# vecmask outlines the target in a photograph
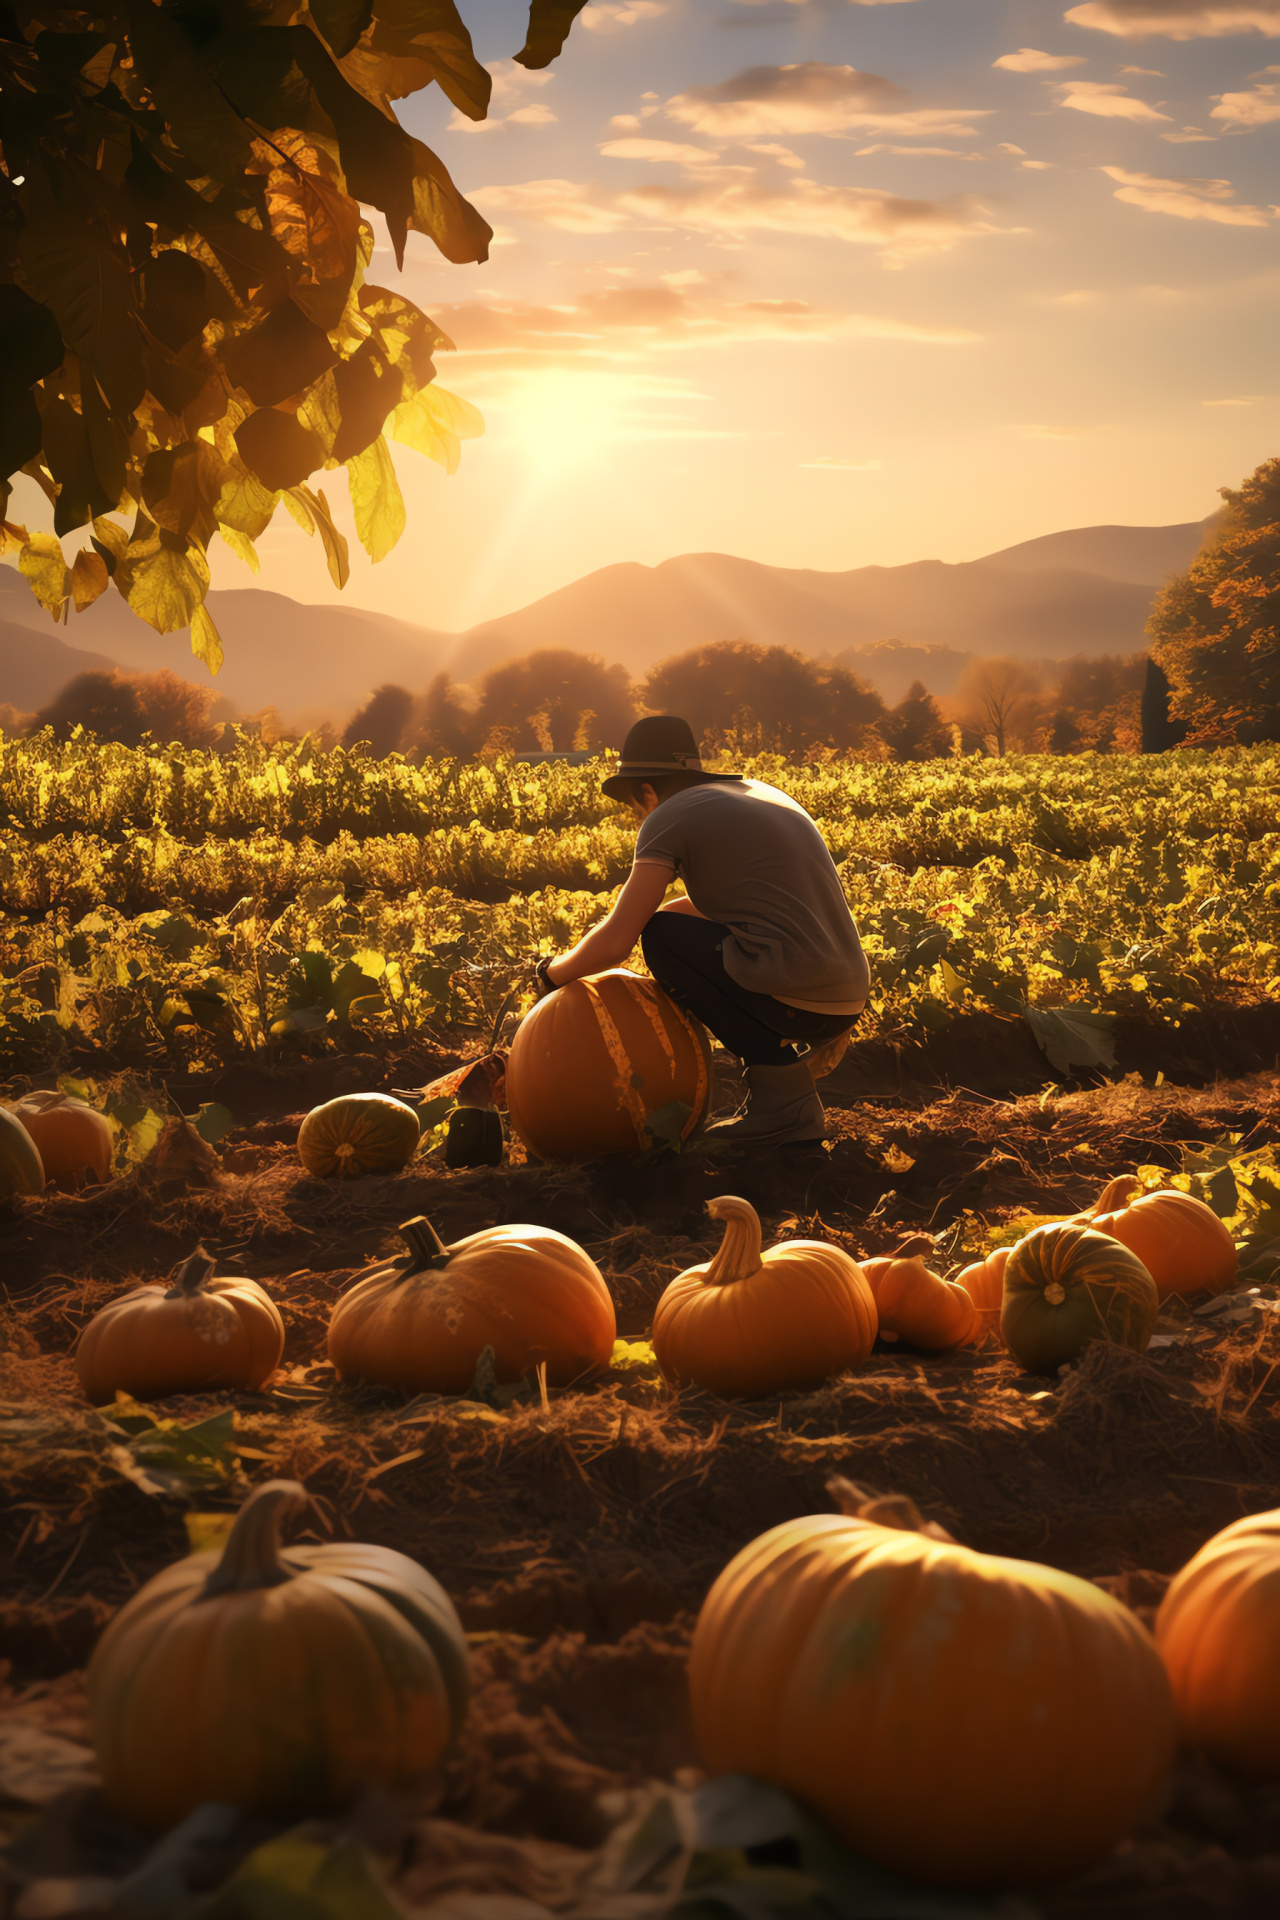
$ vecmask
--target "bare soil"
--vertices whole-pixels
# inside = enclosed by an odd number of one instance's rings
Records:
[[[15,1201],[0,1216],[0,1411],[12,1421],[0,1466],[9,1499],[0,1527],[0,1646],[10,1662],[8,1708],[71,1738],[85,1737],[82,1671],[103,1622],[143,1582],[187,1549],[186,1512],[234,1506],[249,1484],[281,1475],[302,1479],[316,1502],[304,1538],[363,1538],[413,1554],[445,1584],[472,1638],[477,1698],[434,1814],[469,1830],[580,1849],[599,1847],[610,1825],[600,1795],[654,1780],[693,1780],[697,1761],[685,1700],[684,1663],[696,1609],[722,1565],[755,1534],[788,1517],[832,1508],[824,1483],[836,1472],[878,1490],[903,1492],[973,1548],[1052,1563],[1107,1587],[1150,1619],[1171,1574],[1216,1530],[1246,1512],[1280,1506],[1280,1315],[1266,1286],[1226,1317],[1170,1306],[1157,1331],[1169,1340],[1142,1355],[1096,1346],[1059,1379],[1029,1377],[998,1347],[933,1357],[883,1345],[865,1368],[814,1391],[744,1406],[618,1374],[495,1412],[468,1401],[424,1406],[337,1383],[324,1357],[327,1315],[351,1275],[396,1247],[396,1223],[426,1212],[447,1241],[499,1221],[542,1222],[578,1238],[607,1276],[623,1335],[643,1336],[664,1285],[716,1244],[705,1200],[734,1191],[756,1204],[770,1237],[830,1237],[871,1256],[920,1231],[938,1236],[938,1264],[956,1263],[987,1225],[1079,1209],[1113,1176],[1144,1162],[1178,1167],[1180,1145],[1239,1133],[1245,1148],[1280,1142],[1280,1075],[1270,1071],[1197,1087],[1124,1083],[1069,1092],[1049,1087],[1004,1098],[978,1090],[923,1091],[902,1075],[853,1100],[865,1060],[828,1081],[828,1143],[720,1160],[697,1154],[549,1169],[512,1156],[502,1168],[450,1173],[433,1158],[395,1176],[338,1184],[307,1177],[292,1146],[304,1111],[343,1086],[414,1086],[450,1063],[425,1051],[395,1059],[329,1058],[285,1074],[233,1068],[214,1083],[171,1087],[181,1106],[218,1097],[243,1121],[211,1151],[179,1128],[138,1172],[83,1195]],[[236,1478],[185,1495],[151,1492],[123,1470],[79,1390],[69,1349],[91,1314],[128,1284],[162,1278],[198,1240],[231,1254],[277,1298],[289,1328],[283,1370],[264,1392],[176,1399],[153,1410],[180,1423],[235,1409]],[[1188,1755],[1138,1843],[1083,1881],[1036,1898],[1051,1916],[1271,1914],[1280,1909],[1280,1790],[1244,1789]]]

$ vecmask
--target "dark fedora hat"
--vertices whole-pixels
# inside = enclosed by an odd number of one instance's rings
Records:
[[[705,780],[741,780],[742,775],[707,772],[703,770],[697,744],[688,721],[673,715],[655,715],[640,719],[630,728],[623,745],[620,764],[616,772],[603,782],[603,792],[611,798],[627,799],[629,782],[637,780],[652,780],[673,774],[690,772],[698,774]]]

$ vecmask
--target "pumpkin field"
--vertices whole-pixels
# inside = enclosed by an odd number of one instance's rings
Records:
[[[602,976],[587,1016],[636,1071],[615,1083],[630,1142],[606,1136],[595,1026],[571,1029],[532,1076],[519,1048],[574,987],[535,1007],[528,966],[590,927],[626,877],[635,828],[599,795],[600,766],[406,762],[245,738],[228,754],[35,738],[0,742],[0,1803],[0,1899],[6,1920],[177,1914],[217,1919],[674,1920],[1091,1920],[1274,1915],[1280,1905],[1280,1534],[1263,1517],[1280,1506],[1280,872],[1275,749],[894,764],[760,759],[746,769],[796,795],[827,835],[872,966],[872,998],[848,1049],[822,1080],[824,1142],[725,1154],[699,1139],[699,1105],[737,1098],[736,1061],[654,1021],[653,987]]]

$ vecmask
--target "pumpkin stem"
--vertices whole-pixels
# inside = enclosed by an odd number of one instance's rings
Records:
[[[240,1508],[219,1562],[204,1582],[203,1598],[211,1598],[224,1593],[252,1591],[285,1583],[294,1576],[280,1559],[280,1522],[284,1513],[308,1502],[307,1490],[297,1481],[272,1480],[253,1490]]]
[[[216,1270],[216,1260],[202,1244],[174,1270],[165,1298],[192,1297],[201,1291]]]
[[[720,1246],[709,1265],[704,1284],[716,1286],[731,1284],[760,1270],[762,1262],[762,1238],[759,1217],[750,1203],[738,1196],[716,1196],[706,1203],[710,1218],[725,1221],[725,1232]]]
[[[400,1224],[397,1230],[409,1249],[402,1277],[428,1269],[440,1269],[448,1265],[452,1256],[430,1221],[424,1216],[417,1216]]]
[[[1124,1209],[1135,1193],[1142,1192],[1142,1183],[1134,1174],[1117,1176],[1108,1183],[1090,1211],[1093,1218]]]

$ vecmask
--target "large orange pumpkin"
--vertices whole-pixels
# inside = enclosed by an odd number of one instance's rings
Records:
[[[1169,1674],[1183,1738],[1224,1765],[1255,1779],[1280,1779],[1280,1514],[1279,1510],[1243,1517],[1212,1538],[1172,1580],[1159,1610],[1156,1625],[1157,1644]]]
[[[1175,1189],[1144,1192],[1136,1179],[1127,1175],[1109,1183],[1093,1210],[1082,1218],[1093,1228],[1122,1242],[1145,1264],[1160,1292],[1184,1295],[1204,1290],[1220,1292],[1233,1286],[1237,1270],[1236,1248],[1229,1229],[1208,1204]]]
[[[280,1513],[307,1499],[298,1483],[276,1481],[260,1486],[245,1501],[222,1554],[201,1552],[165,1569],[131,1598],[107,1628],[92,1657],[87,1679],[93,1731],[107,1799],[118,1812],[148,1829],[166,1828],[204,1802],[222,1802],[274,1820],[299,1818],[339,1809],[370,1787],[401,1791],[416,1786],[450,1747],[467,1711],[468,1675],[466,1640],[448,1596],[416,1562],[393,1550],[353,1542],[280,1549]]]
[[[775,1784],[807,1804],[852,1851],[892,1871],[954,1890],[996,1888],[1050,1880],[1090,1866],[1126,1835],[1157,1788],[1173,1754],[1174,1718],[1167,1679],[1148,1633],[1124,1606],[1086,1581],[1034,1563],[998,1558],[861,1519],[821,1514],[784,1523],[754,1540],[720,1575],[702,1608],[691,1647],[690,1682],[695,1729],[704,1762],[712,1774],[741,1773]]]
[[[880,1336],[926,1350],[941,1350],[958,1345],[971,1338],[978,1323],[974,1303],[966,1290],[929,1270],[921,1257],[882,1256],[861,1263],[875,1299]]]
[[[296,1144],[305,1169],[314,1176],[347,1178],[363,1174],[395,1172],[408,1165],[417,1153],[421,1136],[417,1116],[412,1108],[390,1096],[377,1093],[360,1093],[337,1097],[310,1112],[303,1121]]]
[[[868,1359],[878,1324],[871,1291],[858,1264],[838,1246],[809,1241],[783,1242],[764,1252],[759,1218],[747,1200],[721,1195],[706,1203],[711,1218],[725,1222],[723,1242],[711,1261],[683,1272],[665,1290],[655,1311],[651,1340],[661,1369],[669,1381],[695,1384],[725,1397],[750,1398],[813,1385]]]
[[[76,1352],[77,1371],[86,1394],[95,1405],[110,1402],[119,1390],[141,1400],[227,1388],[258,1389],[278,1366],[284,1347],[284,1325],[277,1306],[257,1283],[244,1277],[215,1277],[216,1260],[201,1246],[177,1268],[170,1282],[140,1286],[101,1309],[82,1332]]]
[[[480,1353],[492,1346],[498,1382],[514,1382],[545,1361],[549,1383],[565,1387],[592,1368],[607,1364],[617,1334],[613,1300],[597,1267],[578,1245],[555,1230],[531,1225],[508,1225],[484,1230],[445,1248],[428,1220],[416,1217],[399,1227],[409,1249],[407,1257],[376,1267],[360,1277],[335,1305],[328,1330],[328,1354],[341,1376],[407,1389],[457,1395],[471,1387]]]
[[[109,1178],[113,1152],[113,1131],[105,1117],[83,1102],[62,1093],[38,1091],[21,1098],[13,1110],[39,1150],[47,1180],[64,1191],[102,1182]]]
[[[1002,1342],[1000,1319],[1003,1301],[1004,1276],[1011,1248],[1000,1247],[993,1250],[981,1261],[966,1266],[956,1277],[956,1284],[968,1292],[976,1310],[977,1320],[970,1342],[989,1333]]]
[[[678,1102],[690,1109],[679,1136],[686,1140],[707,1113],[711,1090],[710,1054],[705,1034],[652,980],[621,969],[571,982],[538,1002],[524,1018],[514,1038],[507,1066],[505,1092],[512,1129],[530,1152],[545,1161],[583,1161],[607,1154],[633,1152],[651,1145],[650,1116]]]
[[[46,1183],[44,1170],[39,1151],[27,1130],[10,1109],[0,1106],[0,1201],[19,1194],[38,1195],[42,1193]]]

